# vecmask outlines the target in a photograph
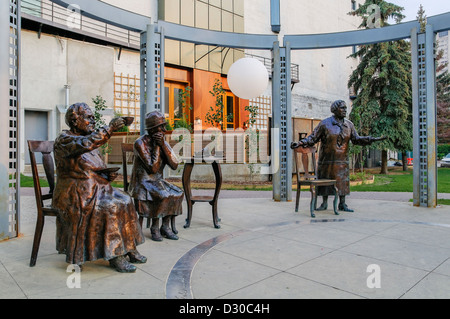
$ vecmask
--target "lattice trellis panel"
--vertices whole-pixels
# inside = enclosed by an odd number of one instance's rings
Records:
[[[135,118],[133,124],[129,127],[131,132],[140,132],[140,79],[136,77],[136,75],[131,76],[129,75],[118,74],[114,73],[114,111],[119,114],[123,116],[131,116]]]
[[[268,119],[272,114],[272,108],[271,97],[269,96],[260,96],[258,97],[253,99],[249,101],[249,105],[258,107],[258,113],[256,117],[256,121],[253,125],[254,129],[262,130],[266,131],[268,128]]]

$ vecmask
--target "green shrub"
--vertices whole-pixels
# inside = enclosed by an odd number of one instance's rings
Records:
[[[441,159],[445,156],[450,153],[450,144],[441,144],[443,145],[438,145],[437,150],[437,155],[438,159]]]

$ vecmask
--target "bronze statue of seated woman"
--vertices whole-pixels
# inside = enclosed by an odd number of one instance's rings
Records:
[[[164,116],[157,111],[146,114],[145,123],[147,133],[135,141],[134,146],[134,162],[130,185],[130,193],[132,197],[138,200],[138,211],[143,216],[152,219],[151,231],[152,239],[156,241],[161,241],[163,236],[169,239],[178,240],[174,226],[174,221],[175,217],[182,214],[183,190],[163,179],[163,169],[167,165],[174,170],[178,168],[178,160],[169,144],[164,139],[164,133],[166,130],[166,122]],[[162,218],[162,225],[159,229],[159,218]]]
[[[108,260],[111,266],[120,272],[136,272],[136,266],[130,263],[145,263],[147,259],[137,251],[136,246],[144,242],[144,238],[132,199],[129,195],[118,189],[112,187],[110,183],[118,174],[114,170],[108,169],[99,152],[98,148],[106,143],[110,138],[112,133],[125,125],[123,118],[114,118],[109,125],[95,129],[94,115],[89,106],[83,103],[78,103],[69,107],[66,114],[66,122],[70,129],[62,132],[55,141],[54,148],[57,178],[56,186],[53,197],[53,207],[58,210],[56,239],[58,252],[66,254],[66,261],[72,264],[81,265],[87,261],[94,261],[98,259]]]

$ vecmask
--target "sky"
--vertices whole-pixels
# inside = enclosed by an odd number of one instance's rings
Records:
[[[416,20],[417,14],[421,3],[425,11],[425,14],[427,17],[443,13],[450,12],[450,0],[386,0],[389,2],[396,4],[405,8],[403,14],[407,17],[402,20],[402,22],[406,22]]]

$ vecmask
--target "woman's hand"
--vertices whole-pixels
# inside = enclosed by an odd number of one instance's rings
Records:
[[[154,140],[156,144],[162,147],[164,144],[164,133],[160,132],[158,132],[152,135],[152,139]]]
[[[303,140],[298,141],[300,142],[292,142],[290,146],[292,148],[290,149],[295,149],[301,146],[303,147],[307,146],[306,145]]]

